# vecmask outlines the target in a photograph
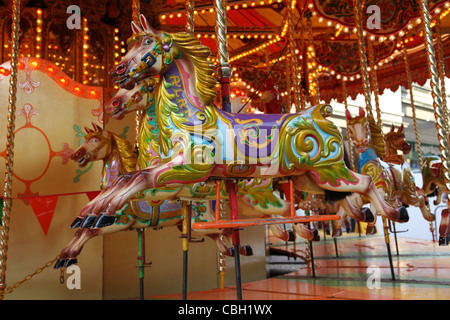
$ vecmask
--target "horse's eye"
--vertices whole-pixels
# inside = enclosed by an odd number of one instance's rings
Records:
[[[145,45],[150,45],[152,43],[152,39],[149,38],[144,41]]]

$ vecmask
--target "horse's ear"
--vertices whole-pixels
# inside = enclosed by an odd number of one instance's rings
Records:
[[[96,124],[92,122],[93,128],[94,126],[95,131],[100,132],[104,131],[103,130],[101,127]]]
[[[134,21],[131,22],[131,26],[133,33],[133,34],[137,34],[143,31],[142,30]]]
[[[361,107],[359,107],[359,116],[361,117],[365,117],[365,112],[363,108]]]
[[[94,132],[93,131],[93,130],[85,126],[84,128],[87,134]]]
[[[398,130],[398,132],[403,132],[404,129],[403,122]]]
[[[143,14],[141,14],[140,17],[140,22],[142,30],[145,31],[152,33],[154,35],[159,36],[157,37],[162,37],[162,34],[151,26],[151,25],[147,20]]]
[[[352,120],[352,117],[348,109],[346,109],[345,113],[347,121],[348,120]]]
[[[140,23],[143,30],[144,31],[149,31],[153,33],[154,33],[154,31],[151,27],[147,20],[143,14],[140,14],[139,19],[140,19]]]
[[[393,123],[390,130],[392,132],[396,131],[395,130],[394,124]]]

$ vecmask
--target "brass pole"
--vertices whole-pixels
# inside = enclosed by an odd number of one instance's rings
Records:
[[[360,51],[360,60],[362,77],[362,81],[364,90],[364,94],[366,105],[366,111],[368,115],[373,118],[370,89],[370,82],[369,77],[367,57],[366,53],[366,49],[363,32],[362,24],[361,1],[359,0],[354,0],[354,12],[356,20],[358,43]]]
[[[426,50],[431,79],[431,90],[433,101],[434,110],[438,135],[439,146],[441,154],[441,158],[443,167],[444,177],[447,193],[450,193],[450,157],[448,143],[448,133],[445,126],[446,121],[441,96],[439,76],[433,43],[429,9],[428,8],[428,0],[420,0],[420,6],[422,17],[424,24],[424,35],[426,43]]]
[[[135,152],[138,152],[139,148],[139,131],[141,119],[143,112],[140,110],[136,110],[135,115]],[[140,24],[140,17],[139,19],[140,13],[140,0],[132,0],[132,19],[135,24],[139,26]]]
[[[11,36],[12,40],[10,81],[8,107],[7,130],[6,153],[6,165],[4,187],[2,215],[2,220],[0,232],[0,299],[3,299],[3,294],[6,287],[6,267],[9,233],[10,216],[12,207],[12,190],[13,170],[15,127],[16,105],[17,88],[18,66],[19,42],[20,16],[20,0],[14,0],[12,4],[12,31]]]

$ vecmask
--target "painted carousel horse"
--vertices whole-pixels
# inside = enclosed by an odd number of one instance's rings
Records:
[[[406,179],[412,178],[412,173],[409,167],[405,162],[404,155],[408,154],[412,149],[412,145],[408,143],[405,138],[403,123],[396,132],[393,124],[390,131],[384,137],[385,142],[386,146],[386,152],[385,156],[383,160],[386,162],[401,165],[403,166],[404,170],[407,174]],[[425,201],[425,205],[427,206],[427,210],[423,211],[424,217],[428,221],[434,221],[435,218],[434,215],[430,213],[428,206],[428,200],[427,193],[422,189],[424,188],[415,187],[417,195]],[[398,154],[399,150],[403,154]]]
[[[436,195],[434,202],[435,206],[441,203],[442,196],[447,190],[445,182],[444,169],[441,158],[436,156],[424,157],[422,168],[423,185],[422,188],[423,192],[430,197]],[[450,241],[450,212],[449,203],[447,199],[447,206],[441,211],[441,220],[439,228],[439,245],[448,245]]]
[[[320,215],[325,214],[336,214],[342,217],[338,220],[333,221],[332,237],[335,238],[342,236],[342,227],[344,223],[349,231],[349,224],[346,213],[344,212],[342,208],[337,201],[329,201],[325,199],[324,195],[312,194],[308,194],[306,198],[302,198],[298,196],[298,202],[300,208],[306,211],[310,211]],[[329,222],[324,220],[324,228],[328,234],[329,226]]]
[[[446,188],[445,184],[443,168],[441,158],[436,156],[430,156],[424,158],[423,162],[422,171],[423,183],[422,190],[430,197],[436,195],[436,199],[434,201],[435,206],[441,204],[442,194],[446,192]]]
[[[71,241],[61,252],[59,260],[54,268],[67,267],[77,262],[77,258],[86,242],[96,236],[133,229],[152,227],[163,227],[176,226],[180,228],[183,216],[183,209],[180,202],[176,201],[163,200],[153,201],[138,200],[129,202],[122,210],[116,213],[116,220],[113,225],[99,229],[82,228],[77,231]],[[87,133],[84,143],[72,154],[72,160],[77,161],[81,167],[86,166],[88,162],[103,160],[103,167],[101,189],[110,186],[115,179],[125,173],[135,169],[136,163],[136,158],[131,145],[128,141],[94,124],[94,129],[85,128]],[[247,208],[246,214],[264,217],[270,215],[265,211],[280,211],[273,208],[270,204],[278,201],[273,197],[269,199],[270,194],[267,194],[267,186],[258,185],[247,183],[241,183],[241,189],[250,191],[251,195],[246,194],[239,198],[241,205]],[[192,229],[192,236],[208,236],[215,242],[220,252],[228,256],[234,256],[234,248],[226,245],[220,238],[222,233],[229,242],[230,232],[225,230]],[[192,207],[195,214],[192,218],[192,222],[200,222],[213,221],[215,217],[211,200],[200,202],[193,202]],[[285,241],[294,239],[292,233],[275,226],[270,226],[275,236]],[[310,240],[317,240],[317,231],[302,227],[298,234]],[[248,246],[241,246],[240,255],[251,255],[253,250]],[[281,204],[286,215],[289,211],[289,204]],[[78,227],[80,222],[78,222],[71,227]],[[260,193],[257,188],[263,189]]]
[[[183,209],[180,202],[162,201],[151,202],[138,200],[127,203],[121,211],[116,214],[116,222],[110,226],[100,229],[81,229],[77,230],[72,240],[62,251],[54,268],[67,267],[77,262],[77,258],[86,242],[96,236],[134,229],[153,227],[181,226],[183,216]],[[103,164],[101,189],[109,186],[122,174],[135,170],[136,164],[136,157],[131,144],[125,139],[94,125],[94,129],[85,128],[87,134],[83,143],[70,158],[78,163],[80,167],[86,166],[89,162],[102,160]],[[205,235],[213,239],[220,251],[226,255],[232,256],[234,248],[227,247],[225,243],[221,241],[220,234],[224,234],[229,239],[229,233],[213,229],[211,230],[193,230],[193,236],[201,236]],[[191,218],[197,222],[214,220],[210,201],[191,204],[195,215]],[[241,249],[241,254],[251,255],[251,248],[246,246]]]
[[[212,102],[216,94],[214,87],[217,80],[212,76],[215,65],[206,59],[210,56],[210,49],[201,44],[197,37],[184,33],[165,34],[153,31],[141,15],[141,27],[132,22],[134,35],[127,41],[129,50],[125,57],[110,74],[116,83],[126,89],[132,89],[140,80],[159,75],[159,83],[155,97],[155,107],[158,130],[159,160],[149,166],[120,176],[111,187],[103,189],[93,202],[85,206],[80,213],[80,217],[95,217],[93,228],[99,228],[113,224],[115,213],[145,190],[169,187],[173,189],[186,185],[213,182],[222,179],[247,179],[257,178],[292,179],[295,189],[315,193],[335,193],[344,209],[359,215],[365,214],[354,204],[354,195],[368,199],[377,210],[394,221],[402,219],[400,209],[393,207],[380,196],[371,177],[353,172],[346,167],[344,162],[342,137],[337,127],[327,119],[332,113],[330,105],[318,105],[305,110],[298,114],[264,114],[260,115],[230,114],[215,107]]]
[[[144,110],[140,123],[142,124],[140,136],[138,165],[145,168],[158,158],[158,124],[156,123],[155,104],[153,93],[157,85],[154,79],[140,81],[132,90],[119,89],[109,101],[105,103],[105,110],[107,114],[117,119],[122,119],[128,113],[138,110]],[[291,213],[286,211],[289,204],[273,195],[273,191],[269,181],[264,181],[260,186],[253,181],[242,181],[240,184],[240,191],[251,190],[251,194],[239,193],[239,199],[246,203],[245,208],[251,210],[245,210],[246,215],[263,218],[273,217],[275,215],[285,215]],[[295,224],[294,229],[299,236],[308,240],[312,240],[316,241],[320,238],[316,230],[311,230],[303,224]],[[278,225],[274,224],[269,226],[274,235],[278,238],[284,241],[293,240],[293,235],[291,231],[284,230]],[[226,191],[222,184],[223,195],[226,196]],[[279,211],[279,203],[283,203]],[[272,205],[276,203],[276,207]]]
[[[381,130],[376,124],[372,117],[366,117],[364,109],[360,108],[359,115],[353,118],[348,111],[346,113],[349,129],[358,157],[357,164],[358,172],[371,175],[374,181],[380,195],[388,201],[393,206],[398,206],[405,214],[405,218],[398,222],[407,222],[406,210],[402,205],[404,204],[419,207],[425,220],[430,221],[434,221],[434,215],[429,211],[426,198],[416,185],[412,172],[408,165],[404,161],[402,164],[390,163],[383,161],[386,150]],[[401,138],[404,137],[403,133],[394,133],[390,135],[396,135]],[[398,140],[391,136],[391,140]],[[378,212],[382,215],[387,218],[382,212]]]

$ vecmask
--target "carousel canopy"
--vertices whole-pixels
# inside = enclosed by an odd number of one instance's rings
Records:
[[[291,74],[296,72],[308,101],[319,94],[321,100],[328,102],[332,99],[343,101],[342,81],[346,82],[348,95],[354,98],[363,88],[354,1],[316,0],[295,1],[273,0],[229,0],[226,4],[227,35],[229,59],[233,72],[232,85],[239,87],[249,96],[265,82],[275,83],[282,94],[286,96],[289,88],[295,88],[292,78],[286,76],[288,70]],[[22,10],[21,29],[21,56],[35,56],[55,62],[72,78],[86,84],[113,87],[107,71],[117,63],[126,51],[126,39],[131,35],[130,24],[133,14],[132,1],[110,0],[101,2],[90,0],[78,1],[82,20],[82,28],[69,30],[66,24],[69,15],[66,10],[74,1],[39,0],[21,1]],[[364,2],[361,16],[366,46],[371,52],[370,67],[376,69],[378,89],[380,94],[387,88],[395,91],[400,86],[406,86],[406,73],[403,58],[403,46],[408,53],[412,80],[423,85],[429,77],[419,1],[401,0],[371,0]],[[142,0],[133,2],[139,4],[139,10],[155,28],[168,32],[183,32],[186,26],[186,0]],[[218,65],[218,55],[214,1],[196,0],[194,4],[194,34],[213,51],[211,58]],[[429,9],[435,37],[442,38],[444,55],[441,59],[448,70],[450,19],[447,15],[450,11],[450,1],[429,0]],[[2,61],[9,60],[11,45],[11,20],[10,1],[0,1],[0,21],[2,28]],[[294,54],[297,70],[292,69]]]

